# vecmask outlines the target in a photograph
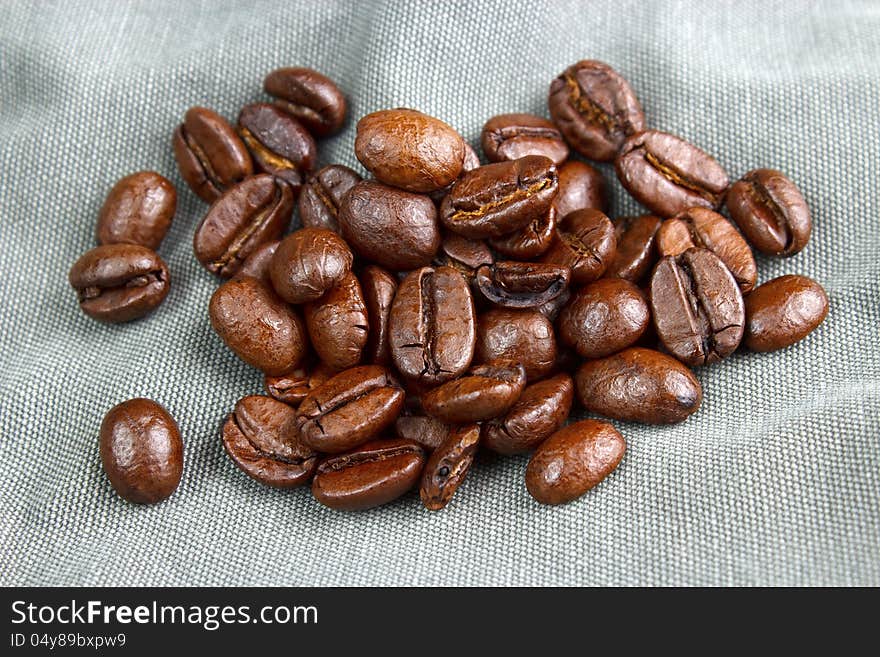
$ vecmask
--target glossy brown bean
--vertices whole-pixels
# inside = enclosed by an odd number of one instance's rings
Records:
[[[418,443],[429,453],[434,451],[439,445],[445,441],[451,430],[451,426],[429,415],[400,415],[395,422],[395,432],[398,438],[409,440]]]
[[[478,447],[480,436],[480,426],[476,424],[470,424],[453,428],[445,440],[432,453],[425,466],[421,481],[420,494],[423,505],[430,510],[440,510],[446,506],[462,483],[473,462]]]
[[[431,390],[422,396],[422,406],[427,413],[448,423],[460,424],[487,420],[506,413],[519,397],[524,387],[526,379],[525,370],[521,364],[510,361],[497,361],[474,367],[463,376]]]
[[[829,303],[825,291],[819,283],[807,277],[795,275],[787,275],[773,279],[756,288],[745,300],[746,325],[744,344],[753,351],[765,352],[785,348],[803,339],[823,322],[827,315]]]
[[[253,158],[257,168],[282,180],[290,186],[294,195],[298,195],[307,175],[313,170],[317,157],[317,148],[313,138],[300,122],[274,105],[266,103],[255,103],[243,107],[238,118],[238,131]]]
[[[481,144],[483,151],[490,162],[515,160],[528,155],[541,155],[549,158],[558,166],[568,158],[569,149],[560,132],[552,122],[544,118],[528,114],[515,113],[498,115],[489,119],[483,127],[481,134]]]
[[[364,360],[370,363],[388,365],[391,361],[389,341],[389,324],[391,308],[397,288],[397,280],[387,271],[380,267],[369,265],[362,270],[359,277],[367,310],[370,329],[364,353]]]
[[[176,210],[177,194],[171,182],[156,172],[150,171],[141,171],[126,176],[118,181],[107,195],[99,214],[96,231],[96,236],[99,244],[127,243],[140,245],[154,250],[158,249],[170,226]]]
[[[310,341],[315,351],[323,362],[336,371],[351,367],[361,362],[369,333],[369,320],[366,305],[358,279],[353,273],[349,273],[335,286],[318,299],[304,304],[303,311]]]
[[[560,221],[550,247],[541,260],[547,263],[562,265],[570,268],[572,284],[582,285],[600,278],[614,259],[616,252],[616,240],[614,227],[606,215],[597,210],[588,209],[572,212]]]
[[[310,132],[319,137],[327,136],[340,130],[345,121],[347,110],[347,103],[344,96],[336,84],[328,77],[314,70],[302,67],[287,67],[274,70],[264,80],[264,91],[276,98],[276,105],[302,122]]]
[[[617,245],[615,255],[604,275],[613,278],[621,278],[636,283],[640,282],[652,269],[657,259],[655,248],[656,233],[660,227],[662,220],[654,215],[642,215],[635,217],[620,217],[613,221]]]
[[[344,280],[351,270],[354,257],[346,242],[337,234],[330,230],[315,228],[302,228],[286,236],[278,247],[270,265],[270,277],[274,288],[282,298],[291,303],[298,304],[316,300]]]
[[[547,263],[533,263],[502,261],[489,266],[480,266],[475,275],[475,284],[483,296],[497,306],[508,308],[534,308],[542,305],[562,294],[568,287],[571,272],[568,267]]]
[[[507,235],[490,239],[489,243],[497,252],[506,257],[516,260],[530,260],[543,254],[551,245],[557,222],[557,212],[553,206],[543,217],[534,220],[525,227]]]
[[[477,362],[488,363],[503,359],[518,362],[524,367],[527,379],[531,381],[541,378],[551,371],[556,360],[557,348],[553,325],[549,319],[536,310],[493,309],[479,316],[477,327],[477,336],[475,357]]]
[[[342,201],[351,189],[362,180],[360,175],[348,167],[336,164],[327,166],[310,176],[303,188],[298,200],[298,210],[303,227],[323,228],[339,232],[338,215]]]
[[[605,211],[607,202],[606,183],[600,171],[590,165],[576,160],[570,160],[558,167],[558,192],[553,202],[558,217],[561,218],[576,210],[589,209]]]
[[[277,400],[296,407],[316,388],[337,373],[323,362],[306,366],[300,366],[285,374],[274,376],[264,375],[264,387],[269,395]]]

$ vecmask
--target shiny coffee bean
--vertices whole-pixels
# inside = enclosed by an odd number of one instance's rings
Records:
[[[547,438],[562,427],[570,413],[574,394],[574,382],[568,374],[559,374],[551,378],[527,386],[518,400],[506,414],[483,424],[481,435],[482,444],[492,450],[502,454],[516,454],[529,452],[537,447]]]
[[[526,486],[533,498],[542,504],[562,504],[578,498],[597,485],[616,469],[623,457],[626,449],[625,439],[611,424],[595,420],[582,420],[559,430],[538,447],[526,468]]]
[[[425,193],[441,189],[456,180],[461,172],[465,153],[464,141],[454,129],[440,120],[412,109],[399,108],[378,111],[365,116],[358,121],[355,145],[355,153],[359,161],[381,182],[410,192]]]
[[[178,425],[165,408],[150,399],[137,398],[116,405],[105,416],[100,427],[100,454],[104,470],[115,491],[124,499],[132,503],[145,504],[157,503],[169,497],[179,485],[183,468],[183,445]]]
[[[828,312],[828,299],[824,289],[815,281],[804,276],[787,275],[773,279],[756,288],[745,300],[746,324],[744,343],[750,350],[764,352],[785,348],[803,339],[823,322]]]
[[[625,279],[637,284],[653,267],[656,261],[655,243],[656,235],[662,220],[654,215],[642,215],[635,217],[621,217],[613,221],[617,245],[615,256],[605,273],[605,277]]]
[[[626,137],[644,129],[644,116],[640,105],[629,83],[608,65],[598,61],[584,60],[569,67],[551,83],[548,104],[551,116],[569,144],[579,153],[592,160],[607,161],[613,160]]]
[[[311,392],[337,373],[323,362],[316,365],[300,366],[286,374],[274,376],[264,375],[264,386],[267,392],[271,397],[294,407],[298,406]]]
[[[368,260],[395,271],[410,270],[429,264],[439,249],[441,240],[436,207],[427,196],[412,193],[373,181],[364,181],[357,184],[351,189],[342,202],[339,213],[340,232],[357,254]]]
[[[337,371],[351,367],[361,362],[369,331],[369,321],[366,305],[358,279],[353,273],[349,273],[336,285],[317,300],[306,303],[303,310],[310,341],[319,358],[331,368]]]
[[[298,202],[298,208],[302,226],[306,227],[323,228],[337,232],[339,231],[338,219],[339,209],[343,199],[354,186],[362,180],[361,176],[351,169],[342,165],[331,165],[323,168],[310,177],[301,192]]]
[[[252,161],[245,145],[227,121],[215,112],[206,108],[194,107],[187,111],[183,124],[174,132],[173,149],[181,175],[196,195],[206,202],[213,202],[228,188],[243,180],[254,172]]]
[[[557,211],[551,206],[550,210],[542,217],[534,220],[525,227],[507,235],[490,239],[489,243],[497,252],[506,257],[517,260],[530,260],[543,254],[551,245],[557,222]]]
[[[463,174],[455,183],[441,205],[440,219],[446,228],[463,236],[476,239],[501,236],[525,227],[529,224],[546,216],[557,190],[558,182],[556,167],[550,159],[542,156],[527,156],[517,160],[486,165]]]
[[[207,270],[224,278],[229,278],[237,272],[244,260],[262,244],[279,239],[288,226],[293,210],[294,197],[290,186],[266,174],[250,177],[225,191],[221,197],[212,205],[196,230],[193,240],[193,249],[198,260]]]
[[[489,266],[483,266],[478,269],[475,276],[476,285],[485,298],[499,306],[507,308],[535,308],[557,297],[567,289],[570,277],[570,271],[567,267],[555,264],[502,261]]]
[[[359,277],[366,305],[370,330],[364,353],[364,360],[369,363],[387,365],[391,362],[391,358],[388,335],[391,307],[397,288],[397,279],[387,271],[379,267],[371,265],[362,270]]]
[[[491,265],[494,261],[491,251],[482,240],[472,240],[448,231],[442,238],[441,246],[434,261],[436,265],[452,267],[462,273],[469,282],[474,278],[476,270],[483,265]]]
[[[481,144],[483,151],[490,162],[515,160],[528,155],[540,155],[550,158],[555,164],[560,165],[568,158],[569,149],[555,125],[549,120],[529,114],[514,113],[495,116],[484,125],[481,135]]]
[[[691,366],[713,363],[730,355],[739,345],[745,325],[743,298],[738,285],[729,270],[717,256],[707,249],[692,248],[678,256],[661,258],[652,275],[650,287],[651,309],[657,334],[666,349],[679,360]]]
[[[723,199],[729,183],[727,173],[713,158],[695,146],[674,135],[652,130],[635,134],[626,140],[615,163],[616,172],[622,184],[633,197],[653,213],[665,218],[671,217],[692,207],[717,208]]]
[[[97,224],[96,235],[99,244],[127,243],[140,245],[155,250],[159,247],[170,226],[175,213],[177,197],[176,191],[172,183],[158,173],[150,171],[142,171],[127,176],[118,181],[110,191],[100,211]]]
[[[463,140],[464,148],[464,157],[461,171],[459,177],[464,173],[472,170],[478,168],[481,164],[479,157],[472,147],[468,142]],[[450,184],[440,189],[426,193],[438,207],[450,190],[453,183]]]
[[[619,420],[658,424],[681,422],[698,409],[702,400],[702,390],[700,384],[689,369],[676,359],[656,351],[642,348],[630,348],[611,356],[583,363],[577,372],[575,379],[578,399],[586,410]]]
[[[460,486],[472,464],[478,447],[480,436],[480,426],[476,424],[470,424],[452,429],[444,442],[434,450],[425,466],[421,480],[420,495],[423,505],[430,510],[440,510],[446,506]]]
[[[252,366],[271,376],[284,374],[294,369],[304,358],[308,349],[308,344],[304,324],[297,312],[277,296],[272,290],[257,279],[248,277],[227,281],[214,292],[209,305],[211,325],[222,340],[237,356]]]
[[[506,413],[522,393],[526,380],[525,368],[520,364],[512,361],[496,361],[471,368],[463,377],[445,383],[422,395],[422,406],[427,413],[448,423],[459,424],[488,420]]]
[[[337,234],[329,230],[316,228],[302,228],[286,236],[279,246],[270,264],[270,276],[274,288],[282,298],[290,303],[298,304],[316,300],[333,287],[337,285],[350,273],[353,261],[353,255],[346,242]]]
[[[560,295],[534,308],[539,312],[546,316],[551,322],[555,322],[561,310],[569,301],[571,297],[571,287],[564,289]]]
[[[274,105],[266,103],[257,103],[244,106],[238,117],[238,131],[249,150],[258,169],[282,180],[292,187],[294,195],[298,194],[306,176],[312,171],[316,162],[317,148],[313,138],[300,122]]]
[[[648,305],[640,290],[633,284],[623,279],[611,278],[592,282],[574,293],[570,302],[561,312],[557,324],[561,341],[574,348],[582,358],[600,358],[617,352],[636,343],[648,327],[651,317]]]
[[[554,366],[557,352],[556,340],[552,322],[536,310],[493,309],[478,317],[476,349],[476,362],[486,363],[502,360],[512,360],[523,365],[528,380],[536,380],[548,374]]]
[[[145,247],[131,244],[111,244],[93,248],[81,256],[72,267],[68,275],[69,283],[76,291],[81,309],[88,316],[103,322],[124,322],[139,318],[149,313],[161,304],[169,291],[170,277],[166,264],[155,252]]]
[[[425,415],[400,415],[395,422],[395,432],[398,438],[413,441],[422,446],[428,453],[432,452],[444,442],[449,435],[451,427],[445,423],[433,417]]]
[[[347,107],[345,98],[335,83],[327,77],[311,69],[298,67],[276,69],[264,79],[264,90],[270,95],[276,98],[275,104],[300,121],[313,134],[320,137],[327,136],[338,131],[345,122]]]
[[[240,399],[221,430],[224,449],[236,466],[253,479],[267,485],[280,488],[294,487],[308,482],[317,467],[318,455],[302,441],[296,423],[296,412],[289,406],[268,396],[252,395]]]
[[[747,173],[731,187],[726,200],[726,204],[731,216],[751,244],[761,252],[770,255],[790,256],[802,250],[809,240],[812,224],[809,209],[798,187],[781,172],[770,169],[757,169]]]
[[[266,285],[271,286],[270,267],[272,259],[280,243],[277,239],[259,245],[244,261],[236,273],[236,277],[242,277],[247,276],[256,278]]]
[[[561,218],[576,210],[589,209],[596,209],[604,212],[606,207],[606,184],[601,172],[588,164],[574,160],[570,160],[558,167],[558,192],[553,202],[553,206],[556,210],[557,216]]]
[[[607,216],[597,210],[587,209],[573,212],[562,219],[558,226],[550,247],[542,258],[542,262],[562,265],[570,268],[572,283],[581,285],[600,278],[613,260],[616,253],[616,240],[614,228]]]

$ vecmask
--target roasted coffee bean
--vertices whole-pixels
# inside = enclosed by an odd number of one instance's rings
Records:
[[[256,103],[245,106],[241,111],[238,118],[238,131],[249,150],[258,169],[279,178],[290,185],[295,195],[298,194],[306,176],[312,171],[316,162],[317,148],[313,138],[300,122],[274,105],[266,103]]]
[[[340,232],[359,256],[392,270],[410,270],[429,264],[440,247],[441,240],[436,207],[428,197],[408,192],[373,181],[364,181],[355,185],[344,198],[340,207],[339,218]]]
[[[358,279],[353,273],[349,273],[337,284],[316,301],[307,302],[304,307],[305,320],[312,346],[322,361],[335,370],[342,370],[353,366],[361,362],[369,331],[369,321],[366,305]]]
[[[582,420],[559,430],[538,447],[526,469],[526,487],[534,499],[543,504],[562,504],[578,498],[597,485],[616,469],[623,457],[626,449],[625,439],[611,424],[595,420]]]
[[[152,504],[168,498],[177,488],[181,478],[183,467],[183,445],[178,426],[166,409],[153,400],[139,398],[126,401],[112,408],[104,417],[100,430],[100,454],[104,470],[112,486],[121,497],[130,502],[141,504]]]
[[[298,202],[298,208],[301,221],[304,227],[323,228],[339,232],[338,218],[339,210],[343,199],[354,186],[362,180],[361,176],[351,169],[342,165],[331,165],[323,168],[309,178],[307,183],[302,189]]]
[[[692,207],[715,209],[720,205],[729,184],[728,176],[722,167],[710,156],[695,146],[674,135],[652,130],[635,134],[626,140],[615,163],[616,172],[622,184],[638,201],[652,212],[664,218],[671,217]]]
[[[248,276],[258,279],[266,285],[271,286],[270,267],[272,259],[280,243],[277,239],[272,241],[265,242],[256,248],[244,261],[236,274],[236,277]]]
[[[823,322],[828,312],[828,298],[822,286],[810,278],[796,275],[787,275],[773,279],[756,288],[745,300],[746,324],[744,343],[751,350],[763,352],[785,348],[803,339]]]
[[[417,443],[423,447],[426,452],[432,452],[445,441],[451,430],[450,426],[433,417],[425,415],[400,415],[395,422],[395,432],[398,438],[409,440]]]
[[[543,263],[533,263],[502,261],[490,266],[482,266],[477,270],[475,279],[478,289],[491,302],[504,308],[535,308],[559,296],[568,286],[570,278],[570,271],[567,266]]]
[[[461,424],[491,419],[506,413],[521,395],[526,381],[525,369],[521,364],[511,361],[496,361],[474,367],[460,378],[445,383],[431,390],[422,396],[422,406],[427,413],[448,423]]]
[[[654,266],[656,259],[656,255],[654,246],[657,232],[661,224],[661,219],[653,215],[643,215],[635,217],[622,217],[614,220],[617,247],[615,256],[605,273],[606,277],[625,279],[637,284]]]
[[[564,289],[560,295],[535,308],[539,312],[545,315],[551,322],[555,322],[561,310],[569,301],[571,297],[571,287]]]
[[[363,358],[370,363],[388,365],[391,361],[388,333],[391,307],[397,288],[397,280],[387,271],[379,267],[371,265],[364,268],[359,277],[368,314],[370,330]]]
[[[355,153],[359,161],[381,182],[410,192],[425,193],[441,189],[456,180],[461,172],[465,153],[464,141],[454,129],[440,120],[412,109],[399,108],[378,111],[367,115],[358,120]]]
[[[110,191],[100,211],[97,226],[96,235],[99,244],[127,243],[140,245],[155,250],[159,247],[170,226],[175,213],[177,196],[176,191],[172,183],[158,173],[150,171],[142,171],[127,176],[118,181]]]
[[[715,254],[706,249],[692,248],[678,256],[661,258],[652,275],[650,288],[651,308],[657,334],[666,349],[679,360],[691,366],[713,363],[731,354],[740,343],[745,325],[743,298],[736,282],[729,270]]]
[[[557,215],[561,218],[576,210],[589,209],[596,209],[604,212],[606,207],[606,185],[602,174],[595,168],[583,162],[571,160],[558,167],[558,192],[553,202],[553,207],[557,210]]]
[[[491,265],[494,261],[491,251],[482,240],[474,240],[463,237],[455,233],[447,232],[442,239],[441,246],[435,259],[435,264],[448,266],[460,271],[469,281],[473,279],[478,268],[484,265]]]
[[[299,120],[314,135],[321,137],[336,133],[345,122],[347,107],[345,98],[335,83],[327,77],[311,69],[298,67],[276,69],[264,79],[264,90],[270,95],[276,97],[276,105]]]
[[[413,488],[419,480],[425,461],[424,451],[416,443],[399,439],[389,439],[370,442],[348,453],[330,457],[321,462],[312,483],[312,492],[316,500],[327,507],[345,511],[364,510],[385,504],[398,498]]]
[[[521,260],[530,260],[543,254],[551,245],[557,222],[557,211],[551,206],[550,210],[542,217],[533,221],[524,228],[504,236],[490,239],[489,244],[502,255],[509,258]]]
[[[245,277],[227,281],[214,292],[209,307],[211,324],[224,343],[242,360],[271,376],[284,374],[293,370],[304,358],[308,349],[308,344],[304,324],[298,313],[277,296],[270,288],[254,278]]]
[[[439,217],[446,228],[463,236],[476,239],[501,236],[524,227],[534,221],[544,218],[549,210],[558,187],[557,169],[550,159],[542,156],[527,156],[517,160],[486,165],[463,174],[455,183],[441,205]]]
[[[294,487],[308,482],[317,467],[318,455],[302,441],[296,423],[296,412],[289,406],[268,396],[252,395],[240,399],[222,428],[222,440],[225,450],[236,466],[252,478],[266,485],[281,488]]]
[[[264,380],[264,386],[269,395],[275,399],[295,407],[299,405],[311,392],[333,376],[336,372],[324,363],[318,363],[317,365],[306,367],[301,366],[284,375],[273,376],[265,375]]]
[[[644,116],[640,105],[629,83],[608,65],[598,61],[584,60],[569,67],[551,83],[548,104],[551,116],[570,145],[579,153],[592,160],[608,161],[614,158],[626,137],[644,129]]]
[[[743,294],[747,294],[755,285],[757,278],[756,264],[751,249],[743,237],[729,221],[716,212],[702,208],[691,208],[663,222],[656,235],[657,250],[660,256],[676,256],[691,248],[696,247],[708,249],[718,256],[731,272],[739,285]]]
[[[131,244],[111,244],[93,248],[81,256],[72,267],[68,276],[70,285],[76,290],[81,310],[90,317],[105,322],[126,322],[146,315],[160,305],[169,291],[170,279],[166,264],[155,252],[145,247]]]
[[[481,164],[479,157],[472,147],[468,142],[463,140],[464,148],[464,156],[462,168],[459,176],[466,172],[478,168]],[[438,207],[450,190],[453,183],[450,184],[440,189],[432,191],[427,194]]]
[[[478,319],[476,349],[475,353],[477,362],[488,363],[503,359],[517,362],[523,365],[528,379],[533,380],[543,377],[551,371],[555,363],[557,348],[552,322],[536,310],[521,310],[495,309],[482,314]]]
[[[426,385],[436,385],[457,377],[469,367],[474,353],[476,320],[473,302],[469,286],[463,275],[450,267],[426,267],[410,273],[401,283],[393,301],[389,323],[389,342],[393,361],[399,372],[409,380]]]
[[[452,428],[445,441],[434,450],[425,466],[421,482],[420,495],[423,505],[430,510],[440,510],[446,506],[463,481],[473,462],[478,446],[480,435],[480,426],[476,424],[469,424],[464,426]]]
[[[561,312],[558,321],[559,334],[562,341],[575,349],[582,358],[600,358],[617,352],[636,343],[648,326],[651,318],[648,305],[639,288],[628,281],[616,278],[594,281],[574,293],[570,302]]]
[[[274,288],[282,298],[291,303],[297,304],[316,300],[339,283],[350,273],[353,261],[353,255],[345,241],[337,234],[329,230],[316,228],[302,228],[286,236],[277,249],[270,265],[270,276]]]
[[[560,165],[568,158],[569,149],[555,125],[549,120],[529,114],[514,113],[495,116],[484,125],[481,135],[481,144],[483,151],[490,162],[515,160],[528,155],[540,155],[550,158],[555,164]]]
[[[543,262],[561,265],[571,268],[571,283],[581,285],[600,278],[613,260],[616,253],[616,241],[614,228],[607,216],[597,210],[587,209],[573,212],[563,218],[557,227],[551,246],[542,258]]]
[[[181,175],[196,195],[206,202],[213,202],[228,188],[254,173],[252,160],[244,143],[225,119],[211,110],[200,107],[193,107],[187,111],[183,124],[174,132],[173,149]]]
[[[812,222],[808,206],[796,185],[781,172],[770,169],[757,169],[747,173],[731,187],[726,200],[726,204],[731,216],[753,246],[764,254],[790,256],[802,250],[807,243],[811,233]]]
[[[529,452],[537,447],[552,434],[562,427],[570,413],[574,394],[574,386],[572,378],[567,374],[559,374],[551,378],[527,386],[518,400],[506,414],[483,424],[481,435],[482,443],[490,449],[499,453],[509,455]]]
[[[193,240],[194,253],[199,261],[207,270],[224,278],[229,278],[237,272],[244,260],[262,244],[279,239],[288,226],[293,211],[294,197],[291,188],[286,184],[265,173],[250,177],[225,191],[221,197],[213,204],[197,228]]]
[[[586,410],[619,420],[658,424],[681,422],[698,409],[702,400],[701,386],[690,370],[674,358],[653,350],[641,348],[630,348],[604,359],[590,360],[582,364],[575,377],[578,398]]]

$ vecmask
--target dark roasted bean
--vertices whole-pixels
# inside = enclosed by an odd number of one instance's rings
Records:
[[[514,113],[495,116],[484,125],[481,135],[481,143],[483,151],[490,162],[515,160],[528,155],[542,155],[551,159],[558,165],[568,159],[569,149],[555,125],[549,120],[529,114]]]
[[[235,277],[241,277],[248,276],[258,279],[266,285],[271,286],[270,267],[272,259],[280,243],[277,239],[269,242],[265,242],[256,248],[243,262]]]
[[[359,282],[354,273],[348,273],[341,281],[317,300],[306,303],[303,310],[311,344],[322,361],[337,371],[351,367],[361,362],[369,331],[369,321],[366,305]]]
[[[521,364],[510,361],[498,361],[474,367],[460,378],[447,382],[423,395],[422,404],[425,412],[448,423],[461,424],[491,419],[505,413],[516,402],[523,390],[526,380],[525,369]]]
[[[488,240],[490,245],[503,256],[519,260],[530,260],[543,254],[551,245],[557,221],[557,211],[551,206],[550,210],[541,218],[533,220],[529,225],[510,234]]]
[[[303,226],[328,229],[339,232],[338,217],[339,211],[342,201],[351,189],[362,180],[360,175],[348,167],[341,165],[331,165],[321,169],[309,178],[299,197],[298,204],[299,215]]]
[[[335,83],[327,77],[311,69],[298,67],[276,69],[264,79],[264,89],[270,95],[276,97],[276,104],[304,124],[308,130],[318,137],[326,136],[337,132],[345,122],[347,107],[345,98]]]
[[[522,364],[529,380],[539,379],[551,371],[556,360],[557,350],[555,335],[552,322],[536,310],[493,309],[478,317],[476,349],[475,355],[477,362],[486,363],[502,360],[510,360]]]
[[[460,271],[469,281],[474,278],[476,269],[484,265],[491,265],[494,261],[491,251],[482,240],[473,240],[448,231],[442,238],[441,247],[435,259],[435,264],[448,266]]]
[[[397,279],[385,270],[379,267],[371,265],[363,269],[359,277],[368,314],[370,328],[364,355],[364,360],[370,363],[388,365],[391,359],[388,335],[391,306],[397,289]]]
[[[425,466],[421,481],[420,496],[424,506],[430,510],[440,510],[446,506],[460,486],[472,464],[477,450],[480,436],[480,427],[477,423],[453,428],[445,440],[434,450]]]
[[[127,243],[140,245],[155,250],[159,247],[170,226],[175,213],[177,196],[174,186],[164,177],[153,171],[142,171],[127,176],[118,181],[110,191],[100,211],[97,224],[96,235],[99,244]]]
[[[316,161],[317,149],[313,137],[295,118],[271,104],[263,103],[256,103],[243,107],[238,118],[238,131],[250,152],[258,169],[279,178],[291,186],[294,195],[298,194],[306,176],[313,170]]]
[[[615,256],[605,273],[605,276],[625,279],[637,284],[653,267],[656,260],[656,255],[654,246],[657,232],[661,224],[661,219],[653,215],[643,215],[635,217],[622,217],[614,220],[615,231],[617,246]]]
[[[566,266],[544,263],[533,263],[502,261],[490,266],[480,267],[476,273],[475,282],[481,293],[491,302],[504,308],[535,308],[557,297],[567,289],[570,277],[570,270]]]
[[[804,276],[787,275],[773,279],[756,288],[745,300],[746,324],[744,343],[751,350],[763,352],[785,348],[803,339],[823,322],[828,313],[828,299],[824,289],[815,281]]]
[[[604,212],[606,208],[606,185],[602,174],[595,168],[585,163],[575,160],[571,160],[558,167],[558,192],[553,202],[553,206],[557,212],[557,216],[561,218],[576,210],[587,209],[596,209]]]
[[[270,275],[273,286],[280,296],[290,303],[298,304],[316,300],[341,281],[350,273],[353,261],[353,255],[345,241],[337,234],[329,230],[316,228],[302,228],[286,236],[277,249],[270,265]]]
[[[273,398],[295,407],[299,405],[313,390],[321,385],[336,372],[322,362],[312,367],[298,367],[287,374],[275,376],[264,375],[264,386],[269,395]]]
[[[427,415],[400,415],[395,422],[395,433],[399,438],[413,441],[419,444],[428,452],[432,452],[446,439],[450,432],[450,426],[435,418]]]
[[[561,265],[571,268],[571,283],[581,285],[600,278],[613,260],[616,253],[616,240],[613,226],[607,216],[597,210],[587,209],[573,212],[563,218],[557,227],[551,246],[542,258],[543,262]]]

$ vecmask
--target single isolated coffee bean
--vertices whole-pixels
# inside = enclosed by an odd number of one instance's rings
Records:
[[[671,217],[692,207],[718,208],[728,187],[729,179],[723,168],[710,156],[695,146],[676,136],[661,131],[651,130],[635,134],[626,140],[615,163],[616,172],[621,183],[634,198],[653,213],[665,218]]]
[[[280,488],[288,488],[308,483],[318,464],[318,455],[302,441],[296,423],[296,412],[289,406],[268,396],[252,395],[240,399],[222,428],[222,441],[225,450],[235,465],[253,479],[267,485]]]
[[[698,409],[702,400],[701,386],[690,370],[674,358],[653,350],[634,347],[605,358],[587,361],[581,365],[575,377],[578,399],[586,410],[619,420],[656,424],[675,423],[683,421]]]
[[[556,339],[551,321],[536,310],[493,309],[481,315],[478,319],[477,329],[476,354],[476,362],[487,363],[502,359],[511,360],[523,365],[528,380],[536,380],[548,374],[553,368],[557,353]]]
[[[271,286],[270,267],[272,259],[280,243],[280,240],[273,240],[259,245],[242,263],[235,276],[241,278],[246,276],[256,278],[266,285]]]
[[[432,452],[444,442],[450,433],[451,427],[438,419],[427,415],[400,415],[395,422],[395,432],[398,438],[409,440],[417,443],[424,448],[426,452]]]
[[[547,438],[562,427],[570,413],[574,394],[574,382],[568,374],[559,374],[551,378],[527,386],[518,400],[506,414],[483,424],[481,435],[482,444],[492,450],[505,455],[525,453],[535,449]]]
[[[779,171],[768,169],[757,169],[747,173],[731,187],[726,200],[726,204],[731,216],[753,246],[764,254],[789,256],[801,251],[807,243],[811,234],[812,222],[808,207],[800,191],[794,183]]]
[[[481,132],[481,144],[483,151],[490,162],[515,160],[528,155],[543,155],[559,165],[567,160],[569,153],[569,149],[557,127],[549,120],[529,114],[514,113],[495,116],[487,121]]]
[[[177,423],[163,406],[149,399],[139,398],[126,401],[115,406],[105,415],[100,430],[100,454],[104,470],[112,486],[121,497],[132,503],[145,504],[157,503],[169,497],[179,485],[183,468],[183,444]]]
[[[489,240],[490,245],[503,256],[518,260],[530,260],[543,254],[551,245],[557,222],[557,213],[552,205],[550,209],[544,216],[534,220],[525,227],[507,235]]]
[[[422,396],[422,406],[427,413],[448,423],[461,424],[491,419],[507,412],[520,396],[525,385],[526,379],[525,369],[520,363],[504,360],[483,364],[470,369],[465,375],[431,390]]]
[[[170,277],[166,264],[154,251],[142,246],[131,244],[111,244],[96,247],[83,254],[72,267],[68,276],[70,285],[76,290],[81,310],[88,316],[100,321],[112,323],[125,322],[142,317],[157,308],[169,293]]]
[[[317,365],[301,366],[286,374],[274,376],[264,375],[264,386],[268,394],[275,399],[296,408],[311,392],[337,373],[324,363],[318,363]]]
[[[550,84],[548,103],[551,116],[570,145],[582,155],[592,160],[607,161],[614,159],[625,138],[644,129],[644,117],[641,106],[628,82],[607,64],[592,60],[583,60],[569,67]]]
[[[298,200],[298,208],[301,221],[304,227],[324,228],[335,232],[339,232],[338,216],[342,201],[355,184],[362,180],[360,175],[348,167],[336,164],[327,166],[321,169],[309,178],[302,190]]]
[[[222,340],[236,355],[250,365],[271,376],[284,374],[296,368],[306,355],[309,348],[303,321],[296,311],[277,296],[270,288],[254,278],[241,278],[227,281],[213,293],[209,306],[211,325]]]
[[[361,362],[369,331],[369,321],[366,305],[358,279],[353,273],[349,273],[334,287],[317,300],[309,302],[303,308],[307,328],[312,346],[322,361],[337,371],[351,367]]]
[[[443,236],[440,249],[433,262],[439,266],[447,266],[455,269],[464,275],[468,281],[472,281],[478,268],[484,265],[491,265],[494,261],[493,255],[487,245],[481,240],[473,240],[451,232],[446,232]]]
[[[391,360],[389,341],[389,324],[391,308],[397,288],[397,279],[387,271],[374,265],[369,265],[362,270],[359,277],[368,314],[370,328],[364,354],[364,360],[370,363],[385,365],[390,364]]]
[[[421,482],[420,495],[423,505],[430,510],[440,510],[446,506],[460,486],[472,464],[478,447],[480,436],[480,426],[476,424],[469,424],[451,429],[445,441],[434,450],[425,466]]]
[[[228,189],[210,208],[196,230],[193,240],[193,249],[198,260],[207,270],[227,279],[237,273],[244,260],[262,244],[279,239],[289,224],[293,209],[294,199],[293,192],[289,186],[267,174],[261,174],[251,177]]]
[[[303,228],[289,234],[283,239],[270,263],[270,277],[274,288],[283,299],[290,303],[299,304],[316,300],[333,287],[337,285],[350,273],[353,262],[353,255],[346,242],[336,233],[330,230],[315,228]]]
[[[96,235],[99,244],[127,243],[140,245],[155,250],[159,247],[170,226],[176,210],[177,195],[173,184],[158,173],[151,171],[142,171],[124,177],[115,184],[105,200],[98,217]]]
[[[589,209],[599,210],[604,212],[606,207],[606,183],[600,171],[590,165],[576,160],[570,160],[558,167],[558,192],[553,202],[553,206],[556,210],[558,217],[563,217],[576,210]]]
[[[526,469],[526,487],[534,499],[543,504],[562,504],[578,498],[597,485],[616,469],[623,457],[626,449],[625,439],[611,424],[595,420],[582,420],[559,430],[537,448]]]
[[[562,219],[557,228],[552,243],[541,261],[570,267],[571,273],[571,280],[574,284],[582,285],[600,278],[613,260],[616,253],[616,240],[614,227],[608,217],[598,210],[587,209],[573,212]]]
[[[535,308],[555,298],[568,288],[570,271],[566,266],[552,264],[503,261],[489,266],[482,266],[476,271],[475,280],[477,287],[485,298],[498,306],[509,308]]]
[[[803,339],[823,322],[828,313],[828,298],[822,286],[812,279],[797,275],[787,275],[773,279],[756,288],[745,300],[746,325],[744,343],[750,350],[762,352],[778,350],[789,346]]]
[[[687,365],[695,366],[713,363],[730,355],[740,344],[745,324],[745,314],[742,294],[731,272],[717,256],[707,249],[692,248],[678,256],[661,258],[652,275],[650,287],[651,309],[658,337],[669,352]]]
[[[203,200],[210,203],[220,197],[223,191],[253,174],[253,163],[245,145],[228,122],[214,111],[200,107],[193,107],[186,112],[183,124],[174,132],[173,149],[181,175],[193,191]]]
[[[617,246],[615,256],[605,273],[606,277],[622,278],[637,284],[652,269],[656,261],[655,244],[656,234],[661,225],[662,220],[654,215],[643,215],[635,217],[621,217],[613,220]]]
[[[412,109],[399,108],[378,111],[365,116],[358,120],[355,153],[359,161],[381,182],[410,192],[425,193],[442,189],[457,179],[462,170],[465,152],[464,140],[453,128],[438,119]]]
[[[264,80],[264,90],[270,95],[276,98],[276,105],[299,120],[311,133],[319,137],[324,137],[339,131],[345,122],[347,105],[345,98],[337,86],[332,80],[318,72],[307,68],[297,67],[287,67],[272,71]]]

